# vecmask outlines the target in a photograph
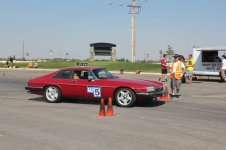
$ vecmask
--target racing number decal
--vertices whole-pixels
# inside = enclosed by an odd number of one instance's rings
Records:
[[[93,93],[93,96],[96,97],[101,97],[101,87],[87,87],[87,93]]]
[[[94,88],[94,94],[93,92],[94,96],[95,97],[101,97],[101,89],[99,88]]]

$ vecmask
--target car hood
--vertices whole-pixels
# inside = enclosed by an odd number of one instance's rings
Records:
[[[111,79],[112,81],[120,83],[124,83],[125,85],[132,86],[152,86],[156,88],[161,88],[163,85],[163,83],[161,82],[149,80],[137,79],[130,79],[118,78],[114,78],[116,79]]]

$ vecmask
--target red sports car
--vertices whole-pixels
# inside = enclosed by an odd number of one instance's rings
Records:
[[[30,93],[43,95],[47,102],[54,103],[62,101],[62,97],[66,97],[84,99],[98,99],[102,98],[106,99],[112,97],[116,102],[118,106],[125,107],[130,107],[134,105],[137,100],[147,97],[152,100],[164,94],[163,83],[159,82],[147,80],[139,80],[123,79],[115,76],[109,72],[106,68],[86,66],[77,66],[79,67],[67,68],[61,69],[50,74],[28,80],[28,86],[24,88]]]

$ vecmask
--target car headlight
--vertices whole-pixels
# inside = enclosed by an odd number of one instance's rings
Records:
[[[147,92],[154,92],[155,90],[155,88],[153,87],[147,87]]]

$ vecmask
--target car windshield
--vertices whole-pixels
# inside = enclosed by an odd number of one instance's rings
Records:
[[[104,68],[99,68],[101,69],[97,69],[93,70],[94,75],[99,79],[112,79],[117,77],[115,76],[108,71]]]

